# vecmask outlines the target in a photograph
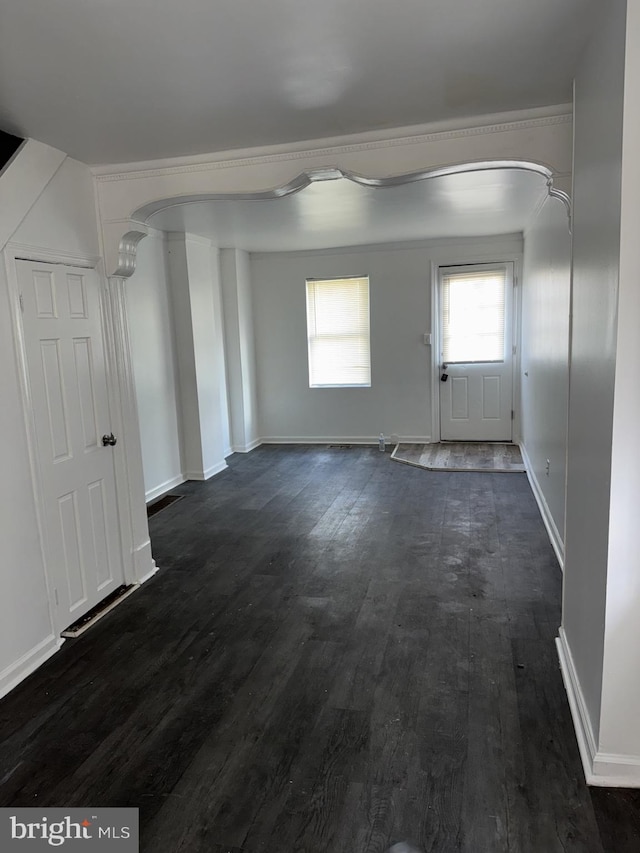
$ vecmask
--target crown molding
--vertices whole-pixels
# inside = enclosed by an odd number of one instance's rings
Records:
[[[463,125],[460,121],[417,126],[292,144],[214,153],[206,155],[91,167],[96,182],[124,181],[171,175],[217,170],[307,159],[311,157],[329,157],[365,151],[445,141],[482,135],[509,132],[571,123],[573,119],[570,105],[482,116]]]

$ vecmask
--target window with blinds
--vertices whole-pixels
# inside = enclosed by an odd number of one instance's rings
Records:
[[[441,279],[442,319],[442,355],[444,363],[503,362],[505,357],[505,324],[506,270],[501,268],[470,271],[456,270],[443,272]]]
[[[309,375],[309,386],[313,388],[339,386],[366,387],[371,385],[369,301],[369,277],[351,277],[338,279],[306,281]]]

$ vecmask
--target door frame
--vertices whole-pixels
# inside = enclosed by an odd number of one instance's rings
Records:
[[[512,318],[513,338],[512,345],[515,349],[512,361],[512,405],[514,413],[512,425],[512,443],[519,444],[521,439],[520,398],[521,309],[520,286],[520,270],[522,263],[522,253],[500,253],[498,258],[493,250],[484,257],[482,250],[472,254],[469,250],[432,259],[430,267],[431,327],[431,368],[430,372],[431,394],[431,442],[436,443],[441,441],[440,380],[440,272],[441,268],[471,265],[512,265],[513,293]]]
[[[102,260],[98,256],[74,255],[53,250],[9,242],[2,251],[8,289],[15,355],[18,368],[21,404],[26,437],[39,543],[44,569],[50,619],[57,646],[61,645],[60,631],[68,626],[59,624],[53,594],[52,579],[46,551],[46,534],[44,522],[42,478],[39,465],[35,425],[35,417],[28,366],[25,335],[18,277],[17,261],[22,260],[38,263],[69,266],[95,271],[98,278],[109,412],[113,430],[117,435],[123,452],[114,455],[114,465],[116,500],[116,516],[118,520],[118,537],[125,584],[135,584],[147,579],[136,577],[132,530],[132,516],[133,504],[129,478],[127,474],[125,446],[127,439],[120,400],[121,380],[116,357],[116,343],[107,283]]]

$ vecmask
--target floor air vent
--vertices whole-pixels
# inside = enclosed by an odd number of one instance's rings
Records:
[[[179,495],[174,495],[168,494],[151,504],[147,508],[147,513],[148,517],[153,516],[173,503],[185,496]]]

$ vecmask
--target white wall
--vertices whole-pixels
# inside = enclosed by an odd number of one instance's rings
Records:
[[[505,237],[380,247],[368,247],[320,252],[251,255],[260,435],[264,441],[299,441],[308,440],[373,441],[381,433],[419,442],[431,439],[431,350],[423,343],[423,334],[431,329],[431,263],[449,264],[488,260],[510,260],[522,250],[522,239]],[[310,389],[308,385],[305,279],[309,277],[337,277],[352,275],[370,275],[370,296],[372,388]]]
[[[563,560],[566,470],[569,358],[569,323],[571,256],[571,240],[567,208],[557,199],[547,197],[525,234],[522,283],[521,380],[521,443],[530,478],[558,556]],[[548,474],[545,466],[548,459],[550,463]]]
[[[150,500],[162,494],[184,479],[181,455],[180,420],[178,406],[177,371],[169,276],[166,263],[165,241],[161,232],[151,231],[150,235],[142,241],[138,249],[136,272],[127,284],[128,317],[141,439],[146,499]]]
[[[34,500],[11,314],[16,308],[9,300],[5,263],[0,266],[0,433],[3,437],[0,447],[0,468],[3,478],[3,490],[8,497],[0,514],[1,565],[3,593],[0,597],[0,694],[5,692],[56,649],[57,645],[53,632]],[[62,164],[43,189],[42,193],[10,238],[21,245],[21,254],[28,255],[30,247],[78,256],[93,257],[98,256],[98,239],[92,178],[88,168],[57,153]],[[9,269],[13,262],[7,259]]]
[[[0,249],[3,249],[7,241],[13,237],[14,233],[39,197],[47,184],[56,173],[66,158],[65,153],[28,138],[21,146],[10,164],[0,172],[0,195],[2,202],[0,209]]]
[[[607,6],[578,72],[575,85],[575,130],[573,252],[571,374],[570,381],[564,597],[563,627],[595,741],[599,735],[604,639],[613,415],[620,239],[620,211],[625,17],[625,0],[612,0]]]
[[[12,242],[60,250],[72,255],[96,257],[100,254],[96,218],[93,178],[88,168],[80,162],[66,158],[39,198],[12,237]]]
[[[637,439],[640,421],[640,210],[640,20],[640,1],[628,0],[622,153],[620,252],[616,374],[615,378],[611,467],[610,519],[606,611],[606,626],[599,759],[605,764],[608,756],[633,756],[634,784],[640,786],[640,679],[638,675],[638,657],[640,653],[640,550],[638,546],[638,520],[640,512],[640,451]]]

